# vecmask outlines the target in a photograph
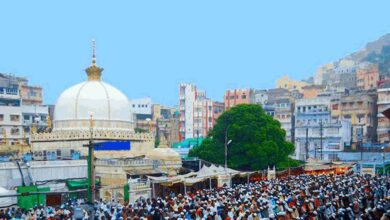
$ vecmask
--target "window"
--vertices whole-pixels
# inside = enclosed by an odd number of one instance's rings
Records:
[[[132,107],[135,108],[135,104],[133,104]]]
[[[358,123],[363,123],[365,118],[365,115],[363,114],[359,114],[357,115],[358,121]]]
[[[19,128],[14,128],[16,127],[12,128],[11,129],[11,135],[19,135],[20,131],[19,133]]]
[[[338,104],[333,104],[332,106],[332,110],[338,110]]]
[[[30,97],[36,97],[37,95],[37,93],[33,90],[29,90],[28,95]]]
[[[242,99],[246,99],[246,95],[245,94],[241,96]]]
[[[30,120],[30,115],[24,115],[24,120]]]
[[[2,114],[0,114],[0,121],[3,121],[4,119],[4,115]]]
[[[18,115],[10,115],[10,120],[13,122],[19,122],[20,120],[20,116]]]

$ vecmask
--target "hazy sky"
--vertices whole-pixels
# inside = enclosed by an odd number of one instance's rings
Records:
[[[72,85],[86,79],[84,69],[90,64],[91,54],[91,37],[96,38],[98,64],[105,69],[103,76],[104,80],[122,90],[129,98],[152,97],[153,101],[164,104],[175,105],[178,101],[178,82],[190,82],[207,91],[208,96],[216,100],[222,100],[225,89],[234,88],[270,88],[274,86],[275,80],[283,74],[287,74],[296,79],[302,79],[312,75],[319,65],[338,59],[362,47],[369,41],[374,40],[390,31],[389,9],[390,1],[342,0],[307,1],[219,0],[186,0],[88,1],[84,0],[64,1],[15,1],[0,2],[0,71],[29,77],[31,83],[43,86],[45,103],[52,104],[63,90]]]

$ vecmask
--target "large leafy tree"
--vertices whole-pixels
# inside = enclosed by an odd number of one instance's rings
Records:
[[[265,113],[261,106],[250,104],[240,104],[224,112],[217,120],[216,124],[207,137],[200,146],[193,148],[188,155],[196,157],[218,164],[224,164],[225,140],[225,134],[228,140],[232,140],[228,147],[228,167],[243,170],[257,170],[262,169],[288,161],[288,155],[294,151],[294,147],[292,143],[285,140],[285,132],[281,127],[280,123]]]

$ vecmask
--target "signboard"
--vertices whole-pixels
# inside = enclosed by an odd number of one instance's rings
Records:
[[[130,141],[108,141],[106,142],[94,143],[94,150],[97,151],[114,151],[125,150],[129,150],[131,149],[131,145]]]
[[[374,168],[362,168],[361,170],[361,174],[364,175],[366,174],[375,175],[375,171]]]
[[[218,178],[218,183],[217,181],[218,187],[223,187],[225,185],[229,187],[230,187],[231,179],[232,178],[228,175],[219,175]]]

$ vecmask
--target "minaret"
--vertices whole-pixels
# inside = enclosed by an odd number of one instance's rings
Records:
[[[101,80],[101,76],[103,69],[103,68],[98,67],[96,63],[96,44],[95,39],[92,39],[92,62],[90,66],[85,70],[88,76],[88,80],[91,81],[97,81]]]

